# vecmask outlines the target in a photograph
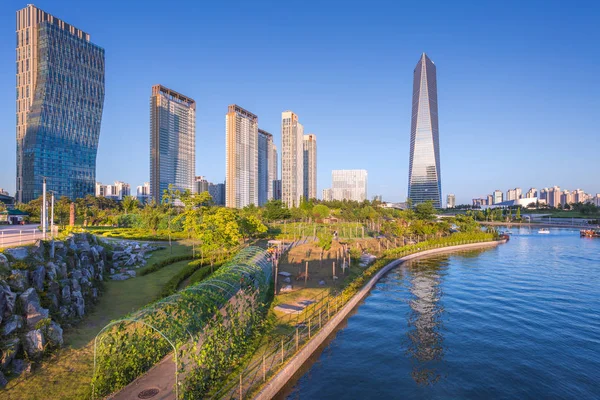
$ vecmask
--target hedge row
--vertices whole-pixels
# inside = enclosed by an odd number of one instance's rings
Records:
[[[163,268],[176,262],[190,260],[194,259],[193,255],[184,255],[180,256],[176,256],[165,259],[154,264],[140,271],[139,275],[142,276],[146,275],[159,270]]]

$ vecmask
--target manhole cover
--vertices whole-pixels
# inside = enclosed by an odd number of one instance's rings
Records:
[[[153,388],[151,389],[147,389],[140,392],[137,397],[141,399],[149,399],[155,396],[159,393],[159,389]]]

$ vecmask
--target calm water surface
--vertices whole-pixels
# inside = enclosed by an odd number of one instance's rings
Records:
[[[550,235],[541,235],[534,230],[512,228],[514,235],[509,243],[490,250],[462,253],[412,262],[392,271],[384,277],[316,361],[282,397],[292,399],[482,399],[493,398],[516,399],[600,399],[600,239],[581,239],[576,230],[552,229]]]

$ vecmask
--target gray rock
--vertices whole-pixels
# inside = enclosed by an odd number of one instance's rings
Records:
[[[47,297],[51,303],[54,308],[52,308],[53,310],[58,308],[59,306],[59,302],[58,297],[56,294],[52,293],[48,293],[47,296]]]
[[[122,281],[122,280],[126,280],[130,278],[131,278],[131,276],[127,274],[123,274],[119,273],[110,276],[111,280]]]
[[[11,270],[11,276],[7,280],[8,285],[14,290],[20,292],[24,291],[28,286],[27,271],[21,270]]]
[[[31,363],[20,359],[14,359],[11,364],[11,369],[13,374],[17,375],[21,375],[23,373],[30,373],[31,371]]]
[[[76,315],[80,318],[84,316],[85,312],[85,302],[83,298],[82,293],[79,291],[74,291],[72,294],[72,301],[75,309]]]
[[[32,286],[36,288],[38,291],[42,292],[44,289],[44,280],[46,273],[45,267],[43,266],[39,266],[33,271],[32,276]]]
[[[74,270],[71,275],[71,278],[78,280],[83,276],[81,271],[79,270]]]
[[[8,381],[2,372],[0,370],[0,388],[4,388],[8,383]]]
[[[0,323],[4,317],[8,317],[13,314],[15,308],[16,298],[16,293],[12,292],[9,286],[4,282],[0,282]]]
[[[48,328],[47,335],[47,339],[50,344],[57,347],[61,347],[64,343],[63,338],[63,330],[59,324],[53,321],[52,321]]]
[[[128,270],[124,272],[129,275],[133,278],[134,277],[136,277],[136,271],[132,270]]]
[[[50,281],[54,281],[57,279],[58,273],[58,268],[53,262],[49,262],[46,269],[47,279]]]
[[[11,317],[7,319],[2,328],[2,335],[4,336],[8,336],[14,333],[23,327],[23,318],[19,315],[12,315]]]
[[[76,279],[71,279],[71,285],[73,289],[73,291],[80,291],[81,289],[81,287],[78,280]]]
[[[68,276],[67,264],[63,262],[63,263],[60,264],[60,267],[58,271],[58,274],[61,279],[66,279]]]
[[[94,299],[98,297],[98,292],[97,288],[92,288],[91,293],[92,298],[94,298]]]
[[[110,268],[109,273],[111,275],[113,275],[115,273],[115,269],[114,268]]]
[[[48,287],[47,291],[49,294],[53,294],[58,298],[60,297],[61,293],[61,289],[59,283],[55,281],[53,281],[48,283]]]
[[[67,238],[67,244],[69,249],[75,252],[79,251],[78,250],[78,248],[73,238],[69,238],[68,240]]]
[[[49,314],[48,310],[41,307],[39,298],[34,288],[29,288],[23,293],[19,297],[23,310],[25,310],[27,322],[27,327],[32,330],[40,320],[48,318]]]
[[[5,254],[0,253],[0,268],[3,267],[4,267],[8,268],[9,264],[8,258],[4,255]]]
[[[82,251],[89,252],[91,249],[91,247],[88,241],[86,240],[84,241],[79,241],[78,240],[77,245],[80,251]]]
[[[71,293],[70,286],[67,285],[62,288],[61,293],[62,304],[66,304],[67,305],[71,303],[72,301],[71,297]]]
[[[11,362],[19,351],[20,349],[20,339],[16,338],[12,338],[5,341],[2,346],[3,350],[2,353],[2,357],[0,360],[0,365],[5,371]]]
[[[322,286],[326,285],[326,282],[324,280],[320,280],[322,281],[319,281],[319,285]]]
[[[63,320],[72,318],[74,317],[74,313],[70,305],[64,305],[59,308],[59,314],[60,316]]]
[[[28,249],[25,247],[18,247],[16,248],[10,248],[5,250],[4,252],[8,254],[17,260],[22,260],[26,258],[29,254]]]
[[[40,300],[38,295],[35,289],[34,288],[30,288],[25,291],[19,296],[19,301],[21,306],[23,310],[27,309],[30,303],[35,303],[39,304]]]
[[[94,262],[98,262],[100,260],[100,256],[98,251],[95,246],[90,249],[90,253]]]
[[[45,339],[43,334],[40,329],[36,329],[28,332],[25,336],[24,350],[25,350],[28,356],[32,359],[39,357],[43,352],[45,343]]]

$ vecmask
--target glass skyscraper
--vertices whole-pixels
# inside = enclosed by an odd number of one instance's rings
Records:
[[[47,179],[48,190],[52,191],[58,196],[66,196],[73,199],[95,194],[96,157],[104,102],[105,68],[104,50],[90,42],[90,35],[31,5],[16,12],[16,100],[17,174],[16,185],[18,202],[28,202],[41,196],[43,177]]]
[[[187,189],[193,192],[195,177],[195,138],[196,104],[194,100],[175,91],[160,85],[153,85],[150,103],[151,122],[150,127],[150,189],[151,197],[157,204],[161,204],[164,191],[168,189],[169,185],[173,185],[174,189],[183,191]]]
[[[432,200],[434,207],[441,208],[441,185],[439,143],[437,94],[436,68],[433,62],[423,53],[414,71],[411,130],[409,176],[408,197],[414,205]]]

